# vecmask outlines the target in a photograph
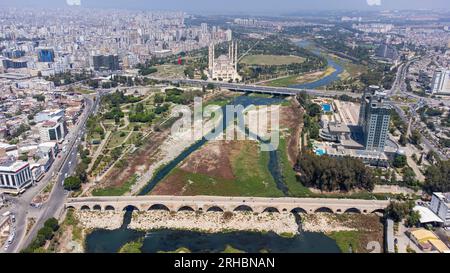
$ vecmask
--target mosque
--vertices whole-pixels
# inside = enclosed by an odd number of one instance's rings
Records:
[[[235,82],[237,81],[241,81],[242,77],[238,74],[237,70],[238,56],[238,49],[237,42],[232,41],[229,46],[229,51],[228,56],[224,55],[220,55],[216,60],[215,55],[215,46],[213,42],[209,47],[209,56],[208,75],[210,80],[216,80],[229,81],[231,80]]]

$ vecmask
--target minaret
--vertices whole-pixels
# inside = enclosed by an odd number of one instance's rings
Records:
[[[234,59],[235,71],[237,74],[237,70],[238,54],[238,45],[236,40],[235,45],[235,54]]]
[[[214,67],[214,60],[215,52],[214,43],[211,43],[209,47],[209,56],[208,58],[209,64],[208,66],[210,75],[212,78]]]
[[[229,58],[231,63],[233,63],[234,59],[234,44],[232,40],[230,50],[230,58]]]

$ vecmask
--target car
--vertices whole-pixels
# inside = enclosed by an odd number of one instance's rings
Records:
[[[10,244],[7,243],[4,247],[4,251],[7,251],[10,245]]]

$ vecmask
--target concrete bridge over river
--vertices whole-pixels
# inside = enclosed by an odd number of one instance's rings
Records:
[[[340,213],[361,213],[365,214],[376,213],[382,213],[389,203],[389,201],[383,200],[338,199],[318,198],[288,198],[238,197],[198,196],[122,196],[118,197],[93,197],[69,198],[65,205],[66,209],[70,208],[78,210],[107,211],[112,211],[135,210],[141,211],[156,210],[164,210],[173,212],[184,211],[201,211],[205,212],[212,211],[249,211],[257,213],[267,212],[280,213],[287,213],[291,212],[304,213],[315,213],[319,212]]]

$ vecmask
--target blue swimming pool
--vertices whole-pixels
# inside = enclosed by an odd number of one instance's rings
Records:
[[[322,104],[322,110],[325,112],[331,112],[331,105],[329,104]]]
[[[326,151],[323,149],[316,149],[315,151],[316,155],[317,155],[321,156],[326,154]]]

